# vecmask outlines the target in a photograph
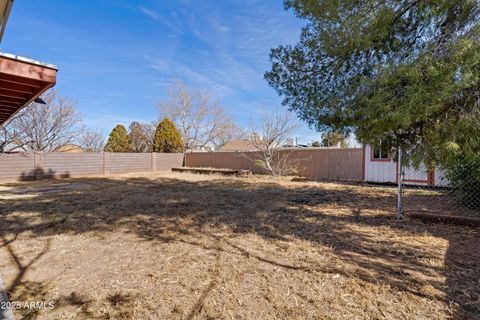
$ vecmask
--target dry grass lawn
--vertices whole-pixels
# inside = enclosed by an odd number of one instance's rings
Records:
[[[395,222],[395,188],[321,182],[300,182],[289,179],[274,180],[263,177],[232,178],[181,174],[145,175],[110,177],[31,183],[3,184],[0,188],[0,271],[6,284],[10,300],[16,302],[46,301],[54,303],[54,309],[22,308],[14,311],[17,319],[480,319],[480,233],[478,229],[406,220]]]

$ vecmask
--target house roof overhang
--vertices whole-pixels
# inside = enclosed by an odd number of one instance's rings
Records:
[[[13,0],[0,0],[0,43],[1,41],[4,33],[11,9],[13,5]]]
[[[6,121],[17,112],[25,106],[32,102],[44,92],[56,84],[56,75],[58,68],[53,65],[5,53],[0,52],[0,125]]]

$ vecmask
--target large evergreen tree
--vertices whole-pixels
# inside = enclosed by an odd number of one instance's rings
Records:
[[[153,152],[163,152],[168,153],[183,152],[184,148],[184,145],[182,140],[180,134],[172,121],[165,117],[158,125],[155,134],[153,144]]]
[[[413,1],[353,0],[337,1],[315,0],[285,0],[285,7],[294,11],[301,18],[307,19],[308,23],[303,29],[299,43],[294,46],[281,46],[271,51],[272,69],[265,74],[267,80],[284,98],[283,102],[314,128],[321,130],[354,132],[361,142],[377,143],[381,140],[391,145],[413,151],[412,158],[423,159],[428,162],[447,162],[449,155],[480,153],[480,43],[479,0],[435,0]]]
[[[107,143],[105,147],[105,151],[108,152],[129,152],[130,149],[128,137],[126,128],[122,125],[117,125],[112,131],[109,136],[109,138]]]

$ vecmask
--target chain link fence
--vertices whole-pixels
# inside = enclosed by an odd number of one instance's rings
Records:
[[[435,168],[434,170],[426,170],[423,168],[414,169],[407,167],[402,169],[401,180],[401,211],[406,214],[411,213],[428,213],[446,215],[464,218],[476,218],[480,219],[480,161],[466,161],[446,169]]]

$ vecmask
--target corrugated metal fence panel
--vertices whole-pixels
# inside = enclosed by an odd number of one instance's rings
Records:
[[[141,172],[145,172],[152,171],[152,155],[149,153],[109,153],[108,169],[108,172],[113,173],[120,173]]]
[[[44,172],[47,176],[64,177],[77,177],[95,175],[103,175],[103,153],[60,153],[44,153],[42,156],[42,167]]]
[[[34,153],[20,153],[16,154],[0,154],[0,180],[10,180],[29,179],[33,179],[34,175],[35,166],[34,157]]]
[[[172,168],[177,167],[183,167],[184,155],[183,153],[154,153],[153,156],[156,163],[155,171],[170,171]]]
[[[303,149],[285,150],[282,152],[288,152],[292,160],[297,162],[299,169],[299,175],[306,177],[323,179],[362,180],[362,158],[363,152],[361,148],[350,148],[348,149]],[[254,165],[254,160],[256,157],[256,152],[219,152],[197,153],[185,153],[185,164],[189,167],[205,167],[220,168],[243,169],[249,169],[256,173],[262,173],[262,170]]]

